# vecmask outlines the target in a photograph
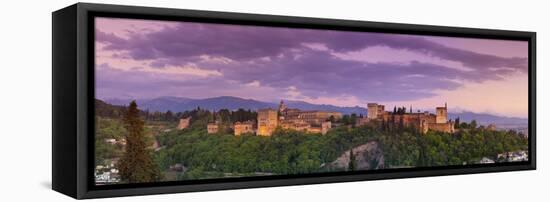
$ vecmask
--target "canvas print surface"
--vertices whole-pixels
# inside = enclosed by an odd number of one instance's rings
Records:
[[[528,161],[528,42],[520,41],[307,29],[97,17],[95,21],[95,185],[106,185],[283,175],[287,176],[316,173],[367,171],[391,169],[426,168],[480,164],[497,165],[503,163]]]

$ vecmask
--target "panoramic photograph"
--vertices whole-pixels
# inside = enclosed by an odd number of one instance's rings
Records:
[[[309,29],[96,17],[95,22],[95,111],[94,173],[96,185],[126,184],[285,175],[289,176],[305,174],[419,168],[444,168],[450,166],[489,165],[528,161],[528,42],[522,41]]]

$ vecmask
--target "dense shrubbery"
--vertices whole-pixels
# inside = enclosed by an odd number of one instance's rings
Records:
[[[102,165],[106,163],[105,161],[115,158],[120,158],[124,150],[124,146],[120,142],[125,139],[125,135],[127,134],[127,130],[124,127],[121,119],[114,118],[96,117],[95,150],[95,161],[97,165]],[[144,131],[146,135],[144,138],[147,144],[148,145],[152,145],[154,140],[151,129],[146,128]],[[114,139],[119,142],[115,144],[106,142],[107,139]]]
[[[166,120],[148,116],[142,112],[142,119],[146,119],[145,133],[147,138],[153,137],[151,133],[162,134],[155,137],[163,148],[154,154],[154,159],[161,170],[166,170],[172,165],[180,163],[189,169],[176,179],[192,179],[271,174],[291,174],[321,172],[329,171],[324,165],[332,162],[347,150],[370,141],[376,141],[383,150],[385,168],[439,166],[477,163],[483,156],[496,160],[496,155],[501,153],[528,149],[527,138],[510,131],[492,131],[479,126],[474,122],[457,124],[458,132],[452,134],[430,131],[426,134],[420,134],[412,128],[392,127],[381,125],[354,127],[350,124],[334,128],[325,135],[315,134],[306,134],[302,132],[278,129],[271,137],[265,137],[249,135],[233,136],[230,130],[222,131],[217,134],[206,134],[206,124],[215,119],[223,124],[252,119],[256,116],[255,112],[241,110],[234,112],[222,109],[215,114],[205,110],[198,109],[187,112],[173,114],[161,112],[157,117],[167,117]],[[122,146],[105,143],[105,139],[112,138],[119,140],[127,134],[118,115],[125,109],[102,110],[102,114],[110,117],[97,117],[96,128],[96,163],[101,164],[107,159],[121,156]],[[193,117],[191,126],[183,130],[175,130],[168,132],[162,132],[159,128],[174,127],[178,117]],[[350,121],[356,117],[349,116]]]
[[[246,135],[236,137],[230,134],[206,134],[204,124],[195,124],[190,128],[180,131],[175,131],[158,137],[161,144],[168,146],[156,154],[162,169],[167,169],[171,164],[182,163],[192,171],[198,167],[202,173],[210,172],[233,173],[251,173],[256,172],[280,174],[290,174],[320,172],[326,171],[322,165],[332,162],[345,151],[353,147],[372,141],[378,141],[384,153],[386,168],[456,165],[467,163],[476,163],[483,157],[495,158],[497,154],[508,151],[527,150],[527,139],[511,132],[497,131],[492,131],[481,129],[462,130],[454,134],[450,134],[430,131],[426,134],[420,134],[411,129],[403,129],[387,131],[368,126],[353,128],[341,127],[333,129],[326,135],[305,134],[301,132],[288,130],[278,130],[270,137],[265,137]]]
[[[409,131],[388,133],[378,138],[382,144],[387,165],[391,167],[400,166],[413,166],[418,167],[435,166],[456,165],[477,163],[481,158],[486,157],[495,159],[498,154],[510,151],[527,150],[528,146],[527,139],[511,131],[494,131],[478,128],[474,129],[463,129],[453,134],[431,131],[426,134],[419,134]]]
[[[95,146],[95,159],[96,165],[103,165],[106,160],[122,156],[123,146],[119,144],[111,144],[106,142],[106,139],[112,139],[119,140],[123,139],[126,133],[126,129],[122,125],[121,121],[114,119],[101,118],[97,117],[96,120]]]
[[[278,173],[286,174],[289,173],[305,173],[317,170],[324,160],[320,152],[320,135],[305,135],[295,131],[278,131],[271,137],[264,137],[248,135],[236,136],[228,134],[206,134],[205,127],[194,125],[191,128],[180,131],[176,131],[159,137],[160,144],[168,146],[156,154],[162,168],[165,169],[170,165],[177,163],[182,163],[190,168],[201,168],[201,170],[228,173],[251,173],[255,172]]]

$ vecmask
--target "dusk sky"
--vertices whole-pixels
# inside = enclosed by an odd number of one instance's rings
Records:
[[[431,110],[447,102],[451,111],[471,111],[506,116],[527,118],[528,112],[528,43],[521,41],[512,41],[370,33],[212,24],[105,18],[96,18],[96,97],[100,99],[138,99],[171,96],[194,98],[204,98],[222,96],[234,96],[272,102],[282,100],[298,100],[319,104],[330,104],[340,106],[365,106],[369,102],[376,102],[391,108],[395,105],[408,107],[412,105],[415,110]]]

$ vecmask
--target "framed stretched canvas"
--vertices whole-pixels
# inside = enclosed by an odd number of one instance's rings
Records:
[[[53,189],[76,198],[87,198],[338,182],[535,169],[535,32],[526,32],[293,17],[78,3],[53,13]]]

